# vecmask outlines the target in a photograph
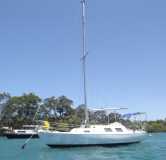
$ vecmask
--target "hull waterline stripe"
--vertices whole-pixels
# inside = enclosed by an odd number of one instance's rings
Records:
[[[54,148],[60,148],[75,147],[91,147],[98,146],[109,147],[113,147],[127,145],[138,143],[140,143],[140,141],[137,141],[133,142],[129,142],[123,143],[119,143],[105,144],[81,144],[83,145],[79,144],[75,144],[77,145],[69,144],[63,145],[59,144],[61,145],[55,144],[56,145],[52,144],[47,144],[49,147]]]

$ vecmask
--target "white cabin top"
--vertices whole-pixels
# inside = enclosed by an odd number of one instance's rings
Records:
[[[107,134],[123,134],[127,133],[126,134],[134,132],[136,132],[132,130],[125,127],[125,126],[118,122],[116,122],[106,125],[91,125],[87,128],[79,127],[81,128],[75,128],[70,131],[70,133],[90,133],[95,134],[93,133],[100,134],[102,133]]]

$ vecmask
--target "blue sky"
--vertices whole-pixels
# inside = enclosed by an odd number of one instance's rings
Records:
[[[166,117],[166,2],[163,0],[141,0],[137,1],[129,0],[105,0],[101,1],[97,0],[88,0],[87,38],[89,55],[87,67],[88,83],[88,105],[93,107],[114,105],[127,106],[130,112],[139,111],[146,111],[151,119],[157,119]],[[1,71],[0,75],[0,90],[9,92],[13,95],[20,95],[25,92],[34,92],[44,98],[51,96],[56,96],[65,95],[73,100],[76,105],[83,103],[82,90],[82,81],[80,57],[81,57],[81,37],[80,4],[80,0],[28,0],[0,1],[0,67]]]

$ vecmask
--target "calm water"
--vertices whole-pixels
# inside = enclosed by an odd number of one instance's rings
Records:
[[[24,140],[9,140],[4,138],[0,138],[0,160],[166,160],[166,133],[160,133],[156,134],[153,134],[147,138],[144,142],[127,146],[115,147],[111,148],[101,147],[79,148],[57,149],[51,149],[41,143],[39,139],[33,140],[28,144],[24,150],[20,149],[22,144],[24,143]]]

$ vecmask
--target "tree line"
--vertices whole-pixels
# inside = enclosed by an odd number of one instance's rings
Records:
[[[50,122],[55,123],[59,123],[72,126],[79,126],[79,125],[84,123],[85,116],[84,109],[85,105],[80,105],[76,107],[73,107],[73,100],[70,99],[65,96],[54,97],[54,96],[47,98],[43,99],[34,93],[24,93],[23,95],[19,96],[11,96],[9,93],[3,92],[1,93],[0,94],[0,127],[4,126],[8,126],[14,128],[20,128],[23,126],[21,125],[35,124],[40,121],[47,120]],[[108,122],[108,117],[110,122],[116,121],[115,120],[115,114],[111,113],[108,115],[103,111],[97,111],[95,112],[89,111],[89,115],[91,125],[92,124],[107,124]],[[150,132],[162,131],[166,131],[166,121],[164,120],[159,120],[157,121],[150,121],[146,122],[146,130]],[[124,120],[120,114],[116,113],[116,120],[117,120],[129,126],[133,127],[133,122],[132,124],[130,120]]]
[[[10,126],[14,128],[19,128],[23,125],[26,124],[32,124],[36,123],[37,120],[44,120],[60,122],[76,123],[76,124],[81,122],[81,117],[77,116],[77,111],[72,107],[73,103],[74,102],[65,96],[55,97],[51,97],[44,99],[40,98],[40,97],[33,93],[24,94],[20,96],[12,96],[8,93],[0,93],[0,124],[4,126]]]

